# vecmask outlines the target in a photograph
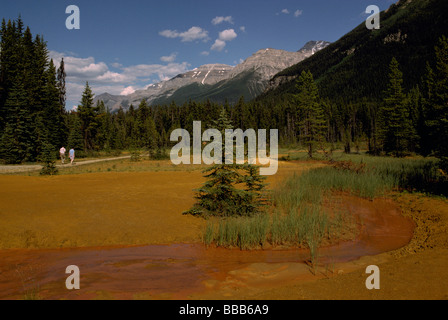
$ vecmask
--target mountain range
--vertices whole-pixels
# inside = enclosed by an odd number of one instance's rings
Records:
[[[115,111],[121,107],[126,109],[131,105],[138,106],[142,100],[146,100],[149,105],[159,105],[168,104],[173,101],[179,104],[189,100],[203,101],[208,99],[214,102],[221,103],[227,102],[234,103],[243,96],[249,100],[255,98],[266,90],[272,77],[283,70],[296,64],[312,56],[331,44],[325,41],[309,41],[303,48],[296,52],[292,52],[268,48],[259,50],[240,64],[236,66],[221,64],[212,64],[204,65],[183,74],[178,75],[172,79],[148,86],[145,90],[140,90],[126,96],[114,95],[106,93],[96,96],[95,101],[103,100],[105,106]]]
[[[287,101],[296,90],[295,81],[303,71],[311,71],[318,86],[320,95],[334,101],[358,101],[364,99],[375,102],[381,102],[388,84],[389,66],[393,57],[399,62],[404,81],[403,86],[407,91],[422,83],[422,78],[426,73],[426,63],[433,65],[435,57],[435,48],[442,36],[448,36],[448,0],[399,0],[380,14],[380,30],[368,30],[364,22],[338,40],[309,58],[282,71],[275,75],[269,83],[268,90],[255,99],[261,103]]]

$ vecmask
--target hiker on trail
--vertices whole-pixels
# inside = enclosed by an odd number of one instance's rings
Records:
[[[69,154],[71,161],[72,166],[75,158],[75,151],[72,147],[72,149],[70,149]]]
[[[65,147],[62,147],[60,150],[60,157],[63,165],[65,162],[65,155],[66,151]]]

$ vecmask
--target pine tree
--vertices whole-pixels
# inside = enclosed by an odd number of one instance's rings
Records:
[[[418,85],[410,90],[407,96],[407,108],[409,112],[409,119],[411,128],[410,132],[413,135],[409,137],[409,150],[413,152],[421,151],[421,141],[420,132],[421,128],[422,120],[421,120],[423,104],[423,100],[421,92]]]
[[[442,160],[442,168],[448,171],[448,83],[448,40],[445,36],[441,36],[438,46],[435,49],[436,65],[434,70],[428,67],[428,73],[426,78],[427,94],[425,112],[426,121],[425,122],[426,127],[429,132],[430,139],[427,143],[431,143],[434,154]]]
[[[403,156],[405,152],[409,150],[410,137],[414,136],[412,132],[412,128],[406,101],[406,96],[402,89],[403,75],[399,68],[399,63],[394,57],[390,63],[389,85],[385,98],[379,112],[379,116],[380,120],[379,125],[379,137],[382,142],[383,150],[388,154],[393,154],[397,156]]]
[[[156,159],[160,159],[164,157],[162,150],[159,147],[160,136],[157,131],[155,123],[153,118],[149,111],[148,107],[148,112],[145,116],[141,115],[143,122],[143,132],[144,146],[149,150],[149,154],[151,158]]]
[[[0,102],[0,107],[4,108],[7,99],[15,78],[17,74],[17,68],[19,60],[18,39],[15,27],[15,23],[10,21],[6,22],[3,18],[2,23],[1,31],[0,56],[0,78],[2,89],[1,97]],[[4,109],[3,112],[5,114],[8,112]],[[6,117],[4,114],[3,116],[4,120]]]
[[[65,109],[66,101],[66,76],[64,59],[62,57],[60,64],[60,65],[57,71],[57,86],[59,90],[59,101],[62,108]]]
[[[40,175],[54,175],[58,174],[58,170],[56,166],[56,160],[55,150],[54,146],[47,142],[45,142],[43,146],[43,148],[41,158],[42,162],[44,163],[43,167],[40,172]]]
[[[126,138],[126,116],[123,109],[122,110],[121,106],[115,115],[114,120],[113,126],[114,125],[115,138],[113,142],[114,148],[120,150],[121,150],[125,148]]]
[[[46,42],[44,40],[41,36],[36,36],[34,41],[33,52],[33,57],[31,65],[31,82],[28,87],[29,97],[30,98],[29,105],[31,106],[33,114],[40,112],[44,110],[44,104],[45,90],[46,82],[48,78],[47,72],[46,72],[49,66],[48,50],[46,46]]]
[[[298,120],[298,125],[300,132],[299,134],[303,142],[307,146],[309,158],[313,158],[314,148],[317,142],[322,142],[325,129],[325,121],[322,106],[320,105],[318,89],[314,81],[313,76],[310,71],[307,72],[303,71],[296,84],[296,88],[298,92],[294,97],[298,112],[297,116]]]
[[[81,131],[83,136],[84,144],[83,151],[93,150],[94,146],[93,144],[97,126],[95,119],[96,115],[95,109],[93,105],[93,101],[94,95],[87,81],[82,97],[80,105],[78,107],[78,114],[81,121]]]
[[[81,121],[77,112],[71,112],[71,113],[67,115],[66,120],[67,118],[67,125],[69,132],[67,145],[68,147],[67,149],[83,150],[84,146],[84,141],[82,133],[82,125]]]
[[[109,145],[108,139],[110,134],[109,130],[112,128],[111,123],[109,118],[111,114],[107,112],[104,102],[102,100],[97,102],[95,109],[96,112],[95,121],[97,125],[96,134],[95,138],[94,145],[101,150],[108,149],[107,145]]]
[[[58,100],[58,92],[55,81],[55,69],[48,57],[48,51],[46,43],[42,36],[36,36],[34,40],[29,27],[24,28],[23,22],[20,16],[16,21],[6,23],[3,18],[1,29],[0,56],[0,135],[4,134],[4,128],[9,127],[6,136],[15,135],[13,139],[4,146],[0,145],[1,150],[16,150],[16,152],[8,152],[8,162],[36,161],[43,152],[44,145],[48,143],[54,145],[62,144],[65,140],[64,115],[63,109]],[[14,148],[10,148],[12,144],[16,144]],[[16,158],[11,159],[14,153]],[[0,141],[6,141],[3,137]]]
[[[15,83],[9,93],[8,98],[5,104],[5,108],[7,112],[6,125],[5,133],[12,134],[14,135],[14,148],[10,148],[10,150],[15,150],[14,154],[16,158],[9,158],[8,162],[13,163],[20,163],[24,161],[31,161],[36,160],[32,157],[35,153],[33,139],[34,141],[31,118],[30,118],[25,91],[22,83]]]
[[[0,140],[0,156],[6,164],[17,164],[21,163],[23,157],[23,153],[20,147],[20,144],[14,131],[14,129],[11,123],[6,123],[6,126]]]
[[[435,75],[431,66],[428,61],[426,64],[426,72],[423,81],[423,94],[422,105],[420,111],[420,120],[418,129],[421,139],[420,151],[425,157],[433,153],[435,145],[434,142],[435,137],[433,137],[434,132],[433,128],[437,126],[437,121],[434,117],[432,105],[433,96],[433,92],[435,85]]]
[[[104,117],[102,118],[101,127],[101,131],[103,136],[104,142],[103,148],[107,151],[111,151],[113,148],[114,135],[115,133],[113,122],[113,117],[111,112],[109,108],[107,108]]]
[[[43,113],[45,125],[48,133],[48,143],[54,146],[61,146],[65,144],[66,138],[65,134],[66,130],[64,120],[64,113],[60,98],[60,92],[57,86],[56,79],[56,70],[52,60],[50,60],[50,64],[48,69],[46,72],[46,82],[44,90],[44,109]]]
[[[221,164],[216,164],[209,168],[203,171],[207,180],[205,184],[198,190],[196,196],[197,202],[192,209],[184,213],[193,215],[226,217],[233,216],[251,216],[259,212],[259,210],[263,203],[261,194],[264,188],[263,177],[259,176],[257,167],[252,165],[226,164],[226,153],[222,152]],[[211,127],[218,130],[223,137],[222,141],[221,150],[225,150],[225,131],[233,128],[226,111],[223,106],[219,119],[213,122]],[[241,184],[245,184],[246,188],[237,188]],[[245,170],[247,175],[242,174]]]
[[[252,215],[260,212],[260,209],[267,204],[266,196],[264,193],[265,187],[268,185],[265,183],[266,177],[260,175],[259,170],[261,169],[257,166],[252,164],[247,164],[243,166],[246,173],[244,177],[245,189],[246,193],[245,194],[246,199],[243,201],[242,205],[246,207],[243,211],[250,213]]]

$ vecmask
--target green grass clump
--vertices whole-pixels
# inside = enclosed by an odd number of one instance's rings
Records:
[[[371,171],[359,174],[348,170],[340,170],[330,167],[324,167],[313,170],[293,179],[298,180],[294,183],[301,185],[302,188],[306,189],[319,191],[322,193],[327,193],[335,191],[341,191],[346,192],[367,198],[374,198],[393,188],[395,184],[395,179],[390,176],[383,176],[379,175],[375,172]]]
[[[439,160],[432,158],[425,158],[421,157],[409,158],[378,157],[365,154],[347,154],[338,152],[333,154],[333,161],[330,166],[309,171],[302,176],[296,183],[300,183],[302,188],[317,188],[325,191],[342,191],[351,193],[355,195],[367,198],[372,198],[383,195],[392,190],[402,190],[415,191],[440,195],[448,195],[448,182],[439,169]],[[331,165],[336,165],[341,162],[353,163],[353,168],[360,165],[364,166],[364,170],[359,171],[339,168],[336,171]],[[288,161],[298,160],[299,161],[305,161],[307,156],[304,152],[295,152],[288,154]],[[316,160],[325,160],[321,155],[316,154]]]
[[[266,213],[253,217],[244,217],[220,219],[212,219],[208,220],[203,234],[203,242],[208,246],[214,243],[220,247],[226,247],[230,248],[234,247],[244,250],[262,248],[268,243],[273,246],[286,245],[298,246],[299,245],[305,246],[311,240],[319,242],[324,236],[329,234],[330,221],[329,216],[326,212],[322,211],[320,207],[317,206],[313,207],[305,207],[301,209],[292,209],[285,215],[278,210],[272,216]]]
[[[222,247],[237,247],[244,250],[262,247],[267,243],[274,246],[286,245],[291,246],[305,246],[309,248],[313,262],[318,258],[317,250],[323,238],[337,237],[344,228],[353,223],[353,219],[346,219],[344,213],[335,213],[330,216],[323,208],[323,199],[330,197],[335,192],[343,192],[370,199],[384,195],[393,190],[420,190],[424,188],[433,188],[444,181],[439,173],[436,160],[428,158],[402,159],[361,155],[340,155],[340,161],[331,162],[328,166],[314,169],[301,174],[294,174],[271,192],[271,206],[267,208],[266,212],[255,217],[222,219],[208,221],[204,236],[204,242],[208,245],[215,244]]]
[[[218,218],[208,220],[203,236],[203,241],[207,246],[213,243],[221,247],[236,247],[242,250],[247,250],[257,248],[261,248],[266,244],[269,230],[269,216],[266,214],[260,214],[254,217],[235,217],[222,219]]]

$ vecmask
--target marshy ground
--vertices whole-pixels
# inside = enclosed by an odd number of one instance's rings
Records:
[[[32,288],[38,288],[38,297],[44,299],[297,299],[448,299],[448,277],[445,272],[448,266],[448,204],[445,198],[413,193],[389,192],[373,201],[342,193],[326,200],[325,205],[331,208],[344,207],[362,213],[364,207],[369,207],[380,215],[389,210],[399,213],[399,226],[408,221],[413,232],[406,234],[398,234],[394,241],[403,237],[404,244],[361,252],[362,257],[352,253],[358,249],[349,246],[354,258],[325,259],[324,249],[315,275],[304,262],[309,258],[309,252],[305,249],[282,250],[268,247],[263,250],[245,251],[216,248],[206,249],[202,242],[202,235],[207,223],[201,219],[180,214],[194,204],[194,192],[205,180],[202,175],[202,166],[174,166],[168,161],[144,161],[132,163],[126,158],[114,162],[100,163],[62,169],[59,176],[39,178],[38,173],[0,175],[0,292],[1,299],[21,299]],[[290,176],[329,165],[322,162],[300,161],[280,162],[279,173],[267,180],[271,189],[279,186]],[[64,287],[66,266],[79,263],[83,276],[83,290],[70,294]],[[381,269],[381,290],[370,291],[365,288],[365,268],[373,263]],[[170,288],[169,282],[185,284],[177,289]]]

